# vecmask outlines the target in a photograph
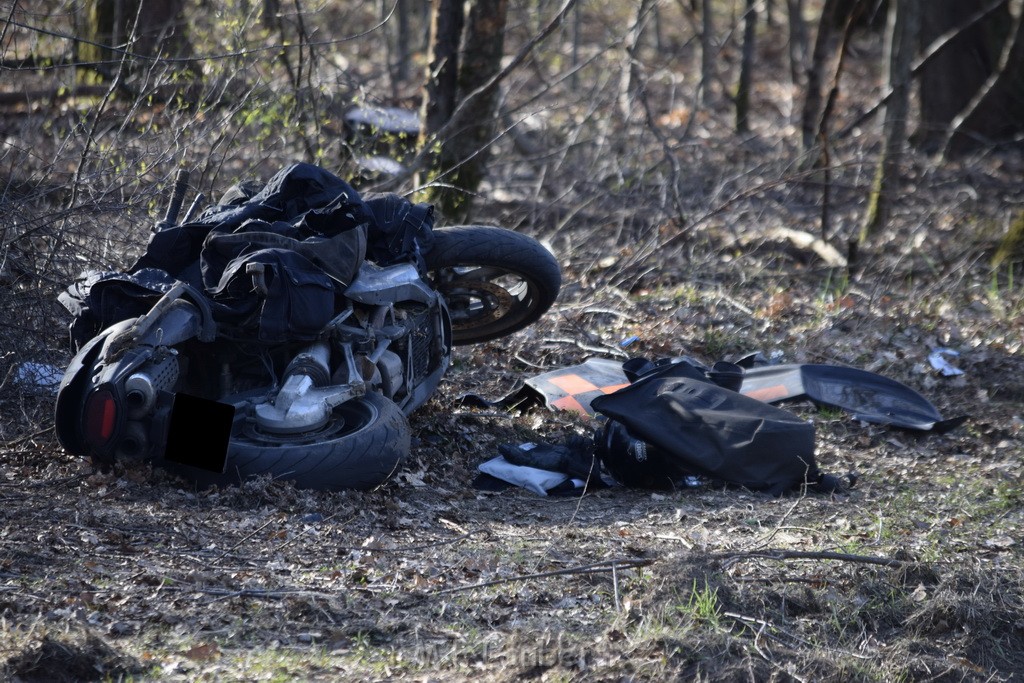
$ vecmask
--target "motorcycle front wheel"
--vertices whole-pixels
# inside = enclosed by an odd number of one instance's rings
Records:
[[[379,394],[370,393],[342,404],[335,409],[327,423],[318,429],[294,434],[277,434],[260,431],[253,420],[245,420],[240,431],[233,436],[228,447],[226,469],[223,474],[209,473],[191,467],[169,466],[174,470],[202,485],[232,485],[254,477],[268,474],[277,479],[294,482],[297,488],[325,490],[359,489],[366,490],[377,487],[394,474],[410,450],[410,429],[407,419],[395,403]]]
[[[484,342],[511,334],[535,322],[554,302],[560,289],[561,277],[558,262],[550,252],[532,237],[503,228],[487,226],[459,226],[434,230],[434,244],[425,258],[431,283],[446,299],[452,322],[454,345],[464,345]]]

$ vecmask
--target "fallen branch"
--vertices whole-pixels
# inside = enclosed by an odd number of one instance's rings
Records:
[[[739,583],[756,583],[769,585],[774,583],[791,584],[804,584],[814,586],[830,583],[823,578],[789,577],[785,576],[777,577],[752,577],[740,576],[738,577],[732,577],[732,581]]]
[[[465,591],[508,583],[564,575],[601,573],[602,572],[612,572],[614,577],[617,570],[644,567],[654,563],[655,559],[614,559],[591,564],[544,572],[503,578],[469,585],[452,587],[433,591],[428,594],[435,595]]]
[[[215,596],[216,600],[235,598],[245,598],[277,600],[292,597],[317,597],[329,599],[337,598],[341,592],[335,593],[304,589],[242,589],[206,588],[191,586],[183,586],[181,587],[163,587],[163,590],[173,590],[179,592],[189,592]]]
[[[7,451],[15,449],[19,447],[23,444],[34,439],[44,436],[53,430],[53,426],[49,426],[33,433],[23,435],[19,437],[4,442],[0,442],[0,450],[7,452]]]
[[[361,546],[332,546],[337,549],[366,552],[371,553],[397,553],[417,551],[437,548],[446,545],[454,544],[464,540],[470,539],[476,536],[491,536],[493,532],[484,528],[479,528],[467,532],[459,536],[448,539],[440,539],[436,541],[421,544],[393,547]]]
[[[604,346],[596,346],[585,344],[575,339],[569,338],[546,338],[542,340],[546,343],[559,344],[566,344],[575,346],[584,351],[595,353],[613,353],[619,356],[628,358],[628,354],[615,347],[606,345]]]
[[[774,550],[772,551],[756,551],[724,555],[723,568],[727,568],[746,559],[769,559],[776,560],[801,559],[812,559],[833,560],[877,565],[891,567],[903,567],[905,562],[890,558],[858,555],[828,551],[800,551]]]

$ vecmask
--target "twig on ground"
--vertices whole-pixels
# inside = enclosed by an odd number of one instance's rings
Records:
[[[799,583],[813,585],[819,585],[829,583],[825,580],[820,578],[792,577],[783,576],[777,577],[765,577],[732,577],[732,580],[738,583],[763,583],[767,584],[776,583]]]
[[[577,331],[581,335],[585,338],[588,343],[597,345],[601,343],[599,338],[592,334],[587,330],[576,320],[566,314],[565,310],[561,310],[559,313],[562,320],[563,320]]]
[[[564,344],[574,345],[582,350],[594,353],[612,353],[619,356],[628,358],[628,354],[613,346],[596,347],[581,343],[577,340],[569,338],[545,338],[543,341],[547,343]]]
[[[806,497],[806,487],[802,487],[800,495],[783,515],[778,523],[766,537],[756,543],[755,547],[762,547],[766,545],[776,536],[799,505]]]
[[[755,625],[759,628],[754,638],[759,637],[761,633],[788,647],[792,647],[794,643],[810,647],[825,647],[828,651],[860,659],[871,659],[871,655],[864,655],[826,646],[817,646],[803,638],[782,629],[769,621],[732,612],[724,612],[723,616],[751,625]],[[792,639],[788,643],[785,638]]]
[[[827,551],[764,550],[729,554],[721,556],[724,560],[722,568],[727,568],[746,559],[771,559],[776,560],[799,559],[817,559],[834,560],[892,567],[901,567],[905,565],[903,561],[890,558],[871,556],[867,556]]]
[[[512,414],[493,411],[461,412],[451,413],[454,418],[490,418],[513,419],[517,416]]]
[[[613,563],[611,566],[615,611],[620,613],[621,607],[619,593],[617,569],[617,565]]]
[[[407,552],[431,549],[459,542],[473,537],[477,535],[490,536],[492,531],[480,528],[469,531],[457,537],[450,539],[444,539],[424,544],[392,548],[388,548],[369,546],[332,546],[336,549],[359,551],[389,553],[394,553]]]
[[[24,435],[20,437],[1,443],[0,444],[0,450],[5,451],[13,450],[26,442],[46,435],[53,431],[53,425],[33,433]]]
[[[611,571],[614,577],[618,569],[638,568],[648,566],[653,563],[654,559],[613,559],[591,564],[544,572],[503,578],[464,586],[459,586],[432,591],[430,595],[435,595],[458,592],[508,583],[564,575],[597,573]]]
[[[272,518],[246,535],[236,543],[222,552],[223,553],[213,560],[213,563],[218,562],[226,557],[248,540],[277,520],[277,519]]]
[[[191,586],[183,586],[179,587],[163,587],[163,590],[177,590],[181,592],[192,592],[215,596],[217,600],[241,597],[260,599],[282,599],[288,597],[313,597],[336,598],[342,593],[334,593],[304,589],[238,589],[216,588],[206,588]]]
[[[548,370],[549,368],[530,361],[524,358],[518,353],[513,355],[515,359],[530,367],[531,367],[543,370]]]

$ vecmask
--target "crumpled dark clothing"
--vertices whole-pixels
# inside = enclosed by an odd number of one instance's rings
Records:
[[[408,260],[424,268],[423,256],[432,246],[433,209],[428,204],[414,204],[397,195],[379,195],[366,202],[350,184],[325,169],[300,162],[280,171],[254,195],[250,184],[226,195],[227,202],[204,211],[196,221],[154,232],[142,257],[125,273],[85,274],[60,297],[61,303],[77,318],[72,324],[73,340],[78,347],[100,330],[119,321],[143,314],[178,281],[207,293],[215,319],[254,333],[266,342],[312,338],[334,314],[335,296],[344,292],[368,255],[382,265]],[[265,275],[263,292],[256,286],[246,268],[250,262],[261,264]]]
[[[144,254],[130,270],[150,267],[165,270],[173,276],[197,287],[215,278],[204,276],[200,269],[203,249],[210,234],[227,234],[246,229],[247,222],[259,221],[258,225],[283,224],[288,226],[288,237],[299,240],[315,237],[331,237],[352,230],[366,230],[372,216],[359,194],[345,181],[326,170],[310,164],[301,163],[292,165],[276,174],[260,192],[241,204],[213,207],[204,212],[196,221],[154,233]],[[357,271],[365,252],[365,246],[362,254],[354,253],[360,260],[351,266],[352,273]],[[350,245],[351,240],[343,240],[348,251],[359,252]]]

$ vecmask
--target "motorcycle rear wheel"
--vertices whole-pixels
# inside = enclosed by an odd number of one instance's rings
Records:
[[[541,317],[554,302],[560,289],[561,277],[558,262],[550,252],[532,237],[503,228],[488,226],[459,226],[434,230],[434,245],[425,258],[432,286],[445,296],[452,321],[454,345],[464,345],[484,342],[511,334],[528,326]]]
[[[394,402],[378,394],[371,393],[338,406],[326,425],[316,430],[294,434],[266,434],[248,426],[230,440],[225,474],[210,473],[190,467],[174,466],[170,468],[202,485],[232,485],[253,477],[269,474],[274,478],[294,482],[298,488],[325,490],[359,489],[366,490],[377,487],[395,473],[410,450],[410,428],[406,417]]]

